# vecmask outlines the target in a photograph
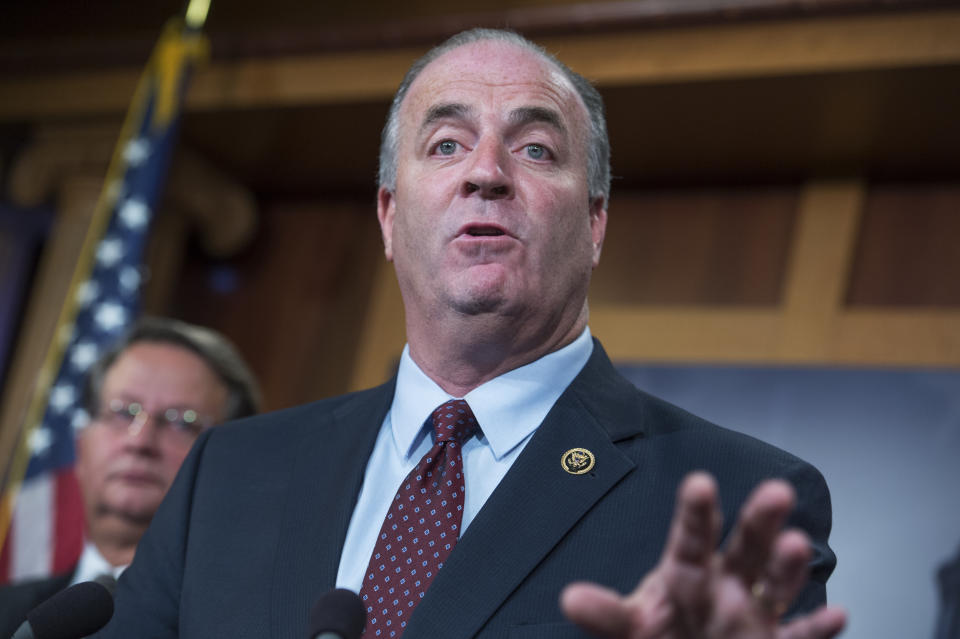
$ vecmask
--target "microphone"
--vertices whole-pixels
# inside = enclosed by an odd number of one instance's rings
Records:
[[[342,589],[334,589],[321,596],[313,606],[310,613],[310,626],[309,639],[359,639],[366,623],[366,610],[359,596],[350,590]]]
[[[92,581],[104,587],[112,597],[115,593],[117,586],[117,580],[111,573],[102,573],[90,581]]]
[[[94,582],[80,582],[58,593],[29,612],[27,618],[10,639],[78,639],[94,633],[104,626],[110,619],[114,610],[114,602],[110,593],[104,585]]]

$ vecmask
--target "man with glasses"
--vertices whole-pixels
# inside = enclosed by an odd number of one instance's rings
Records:
[[[91,420],[78,433],[76,471],[82,493],[86,523],[86,537],[83,551],[76,568],[67,574],[6,587],[0,591],[0,637],[9,636],[32,608],[65,587],[106,574],[117,576],[132,561],[136,547],[197,436],[205,429],[222,422],[255,414],[259,406],[259,392],[255,379],[235,348],[221,335],[208,329],[165,318],[143,318],[91,368],[86,381],[85,402]]]

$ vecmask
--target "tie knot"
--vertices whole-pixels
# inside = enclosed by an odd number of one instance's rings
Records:
[[[465,400],[451,400],[440,405],[432,412],[433,428],[438,442],[456,441],[460,444],[474,434],[478,427],[476,420],[471,409]]]

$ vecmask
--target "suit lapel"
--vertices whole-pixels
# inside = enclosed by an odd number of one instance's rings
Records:
[[[597,343],[594,357],[559,400],[515,463],[470,525],[412,617],[404,636],[421,637],[467,638],[475,635],[510,594],[590,508],[635,466],[615,445],[610,430],[617,431],[617,438],[637,435],[638,428],[626,426],[619,420],[610,428],[598,421],[596,414],[623,415],[622,409],[605,402],[603,379],[616,374]],[[571,448],[585,448],[595,455],[595,466],[590,472],[580,475],[569,474],[561,465],[561,457]],[[610,398],[622,405],[624,396],[613,393]],[[593,410],[598,401],[605,404],[603,410]]]
[[[278,629],[276,636],[286,639],[301,639],[310,609],[320,595],[334,587],[345,536],[362,482],[367,460],[393,395],[393,383],[354,396],[330,416],[321,410],[315,412],[315,421],[307,417],[306,433],[299,441],[300,448],[291,472],[279,542],[273,586],[273,626]]]

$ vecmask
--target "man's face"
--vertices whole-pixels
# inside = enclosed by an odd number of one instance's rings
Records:
[[[135,343],[120,354],[106,374],[100,398],[100,410],[78,436],[76,470],[83,494],[88,524],[92,529],[105,523],[145,525],[153,516],[195,438],[195,433],[162,423],[161,415],[181,416],[188,410],[196,411],[197,423],[211,424],[223,419],[227,393],[226,387],[199,356],[174,344],[144,341]],[[127,407],[141,408],[141,415],[131,420]]]
[[[554,317],[571,305],[575,314],[583,307],[592,268],[597,265],[607,217],[601,199],[589,200],[587,178],[588,121],[585,108],[569,82],[551,64],[513,44],[485,41],[458,47],[429,64],[413,83],[400,109],[396,192],[380,191],[378,207],[387,258],[393,259],[408,313],[429,314],[445,308],[469,315],[496,313],[517,319]]]

